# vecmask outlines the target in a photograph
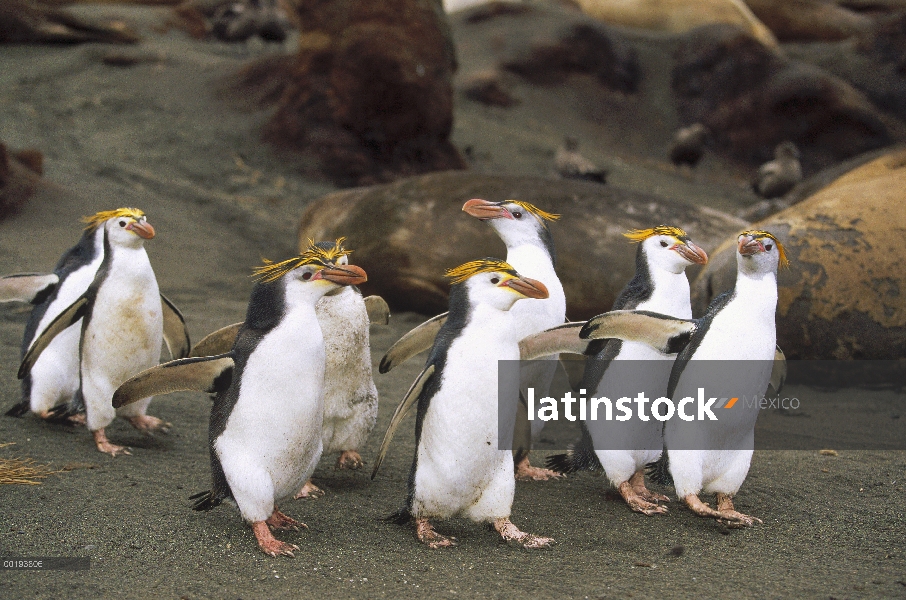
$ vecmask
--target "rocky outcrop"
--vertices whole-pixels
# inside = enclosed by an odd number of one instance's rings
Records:
[[[43,169],[43,156],[39,151],[30,149],[13,152],[7,149],[5,145],[0,142],[0,220],[16,212],[36,191],[40,182]]]

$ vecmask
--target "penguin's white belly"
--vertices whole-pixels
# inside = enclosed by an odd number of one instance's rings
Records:
[[[759,410],[753,399],[762,397],[769,382],[775,348],[776,331],[773,319],[773,306],[759,318],[753,318],[753,308],[740,301],[732,301],[713,320],[706,335],[681,374],[673,396],[675,403],[686,397],[698,398],[699,388],[703,389],[705,399],[739,398],[731,409],[712,407],[717,420],[702,420],[684,421],[675,417],[666,424],[664,432],[665,444],[669,450],[670,468],[679,498],[703,490],[735,494],[745,479],[750,463],[754,441],[754,428]],[[717,360],[728,361],[725,368],[718,368]]]
[[[489,520],[509,515],[515,489],[512,452],[498,449],[498,385],[497,360],[518,360],[518,349],[516,343],[489,347],[474,339],[466,340],[464,336],[451,345],[443,372],[440,389],[431,400],[424,418],[417,451],[413,506],[415,516],[448,517],[462,513],[475,520]]]
[[[369,321],[363,298],[351,288],[346,288],[341,293],[320,299],[316,306],[316,314],[323,333],[326,361],[324,376],[324,404],[323,443],[325,452],[357,450],[362,446],[376,423],[378,403],[378,394],[373,380],[369,336]]]
[[[153,274],[137,285],[119,286],[116,281],[108,280],[99,290],[92,309],[90,321],[85,329],[82,342],[83,364],[83,374],[106,378],[114,388],[135,374],[158,363],[161,351],[163,326],[161,302],[158,288]]]
[[[293,494],[307,480],[320,457],[322,449],[321,434],[323,406],[324,351],[321,343],[313,343],[312,336],[321,337],[309,328],[288,326],[285,322],[265,336],[248,359],[243,372],[237,401],[230,414],[223,432],[215,441],[215,449],[231,488],[234,480],[244,478],[248,469],[267,473],[272,483],[272,495],[269,501]]]

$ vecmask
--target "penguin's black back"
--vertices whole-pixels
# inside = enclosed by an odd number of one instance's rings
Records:
[[[282,279],[267,283],[257,283],[252,290],[245,322],[239,332],[231,352],[234,362],[231,385],[225,390],[217,394],[212,405],[209,428],[209,444],[212,475],[212,488],[208,491],[202,492],[189,497],[196,500],[193,509],[207,511],[217,506],[226,498],[231,498],[232,494],[221,464],[214,449],[214,442],[224,431],[230,415],[238,400],[245,368],[249,358],[265,336],[281,322],[285,313],[285,287]]]

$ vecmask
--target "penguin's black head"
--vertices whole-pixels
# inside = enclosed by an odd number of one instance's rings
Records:
[[[337,286],[358,285],[368,280],[364,270],[348,263],[348,255],[352,252],[342,247],[343,237],[331,244],[322,242],[317,244],[310,240],[308,248],[298,256],[277,263],[264,259],[264,265],[254,269],[254,276],[258,278],[259,283],[268,284],[284,279],[288,285],[292,282],[322,286],[328,286],[321,293],[328,293]]]

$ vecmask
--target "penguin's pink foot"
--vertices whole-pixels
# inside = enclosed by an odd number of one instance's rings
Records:
[[[311,499],[315,499],[324,496],[325,492],[313,484],[311,480],[308,480],[294,497],[294,499],[300,499],[304,498]]]
[[[435,531],[428,518],[416,518],[416,535],[418,540],[433,549],[456,546],[457,542],[455,538],[444,536]]]
[[[353,450],[346,450],[341,452],[341,453],[337,460],[336,468],[343,469],[358,470],[364,466],[364,462],[358,452]]]
[[[76,413],[78,414],[71,415],[67,417],[67,420],[70,424],[78,426],[85,426],[87,423],[86,413]]]
[[[731,497],[725,494],[718,494],[719,510],[712,509],[708,504],[701,501],[696,494],[689,494],[683,500],[691,510],[700,516],[714,518],[719,522],[729,527],[734,528],[750,527],[756,523],[763,523],[760,519],[739,513],[734,509]]]
[[[551,538],[543,537],[527,533],[520,530],[507,518],[499,518],[494,521],[493,526],[505,541],[515,541],[522,544],[525,549],[538,549],[549,548],[555,541]]]
[[[565,474],[548,469],[531,466],[528,456],[525,456],[515,467],[515,476],[517,480],[530,480],[541,481],[556,478],[565,477]]]
[[[630,482],[627,481],[622,483],[618,486],[618,490],[623,499],[632,510],[646,515],[651,516],[668,512],[666,507],[657,504],[646,499],[633,488]]]
[[[110,443],[103,428],[93,432],[94,441],[98,450],[102,452],[107,453],[114,457],[119,453],[127,455],[132,455],[127,448]]]
[[[292,518],[282,513],[275,507],[272,515],[264,522],[269,526],[275,529],[288,530],[293,530],[297,531],[301,528],[307,528],[307,525]]]
[[[653,492],[647,489],[644,478],[644,471],[637,471],[629,480],[629,482],[636,494],[646,501],[655,503],[660,502],[670,502],[670,500],[667,496]]]
[[[743,514],[735,510],[731,495],[718,492],[716,495],[718,504],[718,512],[725,516],[718,521],[731,528],[753,527],[756,523],[763,524],[763,521],[759,518]]]
[[[142,432],[150,435],[154,431],[160,431],[164,433],[167,433],[172,424],[155,417],[148,415],[136,415],[138,416],[126,417],[126,418],[134,428]]]
[[[293,550],[299,550],[298,546],[280,541],[275,538],[271,532],[266,521],[258,521],[251,524],[252,529],[258,543],[259,547],[264,553],[274,557],[281,555],[294,557]]]

